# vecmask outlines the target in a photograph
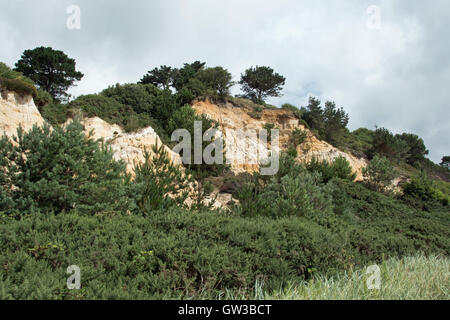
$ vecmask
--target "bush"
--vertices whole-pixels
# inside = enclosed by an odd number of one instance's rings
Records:
[[[59,212],[75,209],[92,214],[99,212],[115,210],[127,210],[131,205],[128,200],[124,162],[115,162],[112,153],[107,147],[91,139],[87,139],[83,132],[81,125],[76,121],[64,128],[55,127],[52,131],[47,124],[42,128],[35,126],[29,132],[25,133],[19,128],[13,144],[6,136],[0,140],[1,145],[0,156],[4,169],[1,189],[15,202],[14,208],[17,212],[38,209]],[[0,207],[0,211],[10,210],[11,208]]]
[[[333,215],[319,215],[312,217],[290,217],[274,219],[263,217],[247,218],[230,214],[194,213],[176,208],[152,212],[150,216],[105,214],[90,216],[80,215],[75,212],[63,215],[37,214],[16,219],[0,218],[0,299],[123,299],[200,298],[215,299],[227,292],[248,298],[254,295],[256,281],[264,285],[263,290],[270,292],[283,287],[289,282],[307,280],[320,275],[332,276],[345,270],[349,271],[401,255],[412,255],[419,251],[429,254],[448,254],[450,247],[449,218],[441,214],[418,212],[389,197],[373,192],[358,184],[343,182],[341,186],[348,196],[359,219],[348,223]],[[81,290],[74,292],[66,288],[66,269],[70,264],[81,267]]]
[[[419,199],[425,202],[433,201],[440,202],[443,206],[448,206],[449,204],[450,197],[442,192],[436,187],[434,182],[426,175],[427,174],[423,172],[418,175],[412,178],[404,187],[404,195],[407,197],[411,197]]]
[[[35,95],[34,101],[39,110],[41,111],[43,107],[53,103],[53,99],[51,95],[47,92],[40,89],[38,89],[37,92],[36,97]]]
[[[387,158],[376,155],[371,161],[367,167],[362,169],[364,180],[369,187],[377,191],[384,191],[392,182],[396,177],[397,173],[392,166]]]
[[[136,164],[134,171],[135,175],[133,190],[133,196],[140,214],[148,215],[155,210],[166,209],[172,206],[177,205],[182,206],[189,195],[190,187],[193,182],[191,178],[185,175],[180,167],[171,163],[170,159],[164,145],[158,146],[157,144],[152,147],[152,156],[149,152],[144,151],[145,162]]]
[[[404,159],[409,149],[408,144],[404,140],[400,139],[392,134],[388,129],[384,128],[376,128],[374,133],[373,138],[372,148],[369,153],[370,158],[377,154],[387,157],[394,160],[400,160]]]
[[[300,145],[306,140],[307,136],[307,132],[303,130],[296,128],[292,131],[292,134],[290,138],[289,143],[291,147],[295,148]]]
[[[13,91],[21,95],[30,95],[33,97],[37,96],[37,90],[34,84],[28,82],[18,78],[16,79],[12,79],[0,78],[0,86],[5,89],[11,91]]]
[[[356,175],[347,159],[343,156],[338,156],[331,164],[324,160],[320,161],[313,157],[311,161],[305,166],[311,172],[319,172],[321,175],[321,181],[325,183],[329,181],[334,178],[345,179],[345,180],[354,181],[356,177]]]

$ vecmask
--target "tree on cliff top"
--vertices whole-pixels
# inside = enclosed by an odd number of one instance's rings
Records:
[[[250,98],[255,102],[259,103],[263,103],[266,98],[271,96],[273,97],[277,97],[281,96],[281,90],[285,83],[285,78],[279,74],[274,72],[272,68],[265,66],[255,66],[257,67],[252,67],[246,70],[244,74],[241,75],[241,79],[239,83],[243,92]]]
[[[70,58],[63,52],[58,50],[54,50],[50,47],[40,47],[33,49],[24,51],[21,58],[15,65],[15,70],[34,81],[39,87],[41,89],[50,93],[53,98],[58,101],[63,100],[70,96],[65,92],[72,86],[74,86],[74,82],[80,80],[84,76],[82,72],[76,71],[76,65],[75,60]]]

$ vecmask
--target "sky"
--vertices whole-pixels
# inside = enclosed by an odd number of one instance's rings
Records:
[[[0,61],[13,66],[24,50],[42,46],[48,46],[63,51],[77,62],[77,69],[86,75],[70,92],[74,96],[98,92],[112,84],[136,82],[149,70],[161,65],[180,67],[186,62],[205,61],[209,67],[222,66],[230,71],[237,82],[246,68],[258,65],[269,66],[287,78],[282,97],[269,99],[269,103],[280,106],[285,102],[306,107],[309,96],[315,96],[323,101],[332,100],[350,115],[349,129],[385,127],[395,133],[410,132],[423,138],[430,152],[429,158],[438,163],[443,155],[450,155],[450,42],[446,40],[450,33],[450,0],[415,1],[405,0],[338,0],[291,1],[231,0],[224,1],[196,0],[2,0],[0,7]],[[241,93],[237,84],[232,90],[233,94]]]

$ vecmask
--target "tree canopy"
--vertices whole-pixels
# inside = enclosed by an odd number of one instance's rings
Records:
[[[69,97],[67,90],[74,85],[75,81],[79,81],[84,76],[82,72],[76,71],[76,64],[75,60],[68,57],[64,52],[47,47],[39,47],[34,49],[24,51],[21,58],[15,65],[15,70],[34,81],[39,88],[49,93],[55,100],[60,101]]]
[[[256,66],[248,69],[241,75],[241,79],[239,83],[243,92],[244,92],[246,96],[259,103],[263,103],[267,97],[277,97],[281,96],[281,91],[285,83],[285,78],[279,74],[274,72],[272,68],[265,66]]]

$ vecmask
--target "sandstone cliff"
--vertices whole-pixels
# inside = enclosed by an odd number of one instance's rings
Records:
[[[0,135],[5,134],[10,137],[17,134],[17,128],[20,126],[26,131],[30,130],[34,124],[41,126],[45,122],[34,103],[32,96],[23,96],[11,91],[1,91],[0,96]]]
[[[102,139],[109,145],[110,145],[116,160],[123,160],[127,165],[127,170],[129,173],[133,173],[134,163],[142,163],[144,160],[144,150],[147,150],[152,157],[152,148],[156,143],[159,146],[163,145],[161,140],[154,130],[150,127],[145,128],[134,133],[125,133],[120,126],[108,123],[98,117],[82,119],[81,122],[85,133],[90,134],[95,139]],[[181,164],[181,159],[179,155],[166,146],[164,146],[172,162],[176,164]]]
[[[339,156],[344,156],[350,163],[354,171],[357,175],[357,180],[362,180],[362,168],[367,165],[366,159],[360,159],[352,155],[339,150],[326,142],[318,139],[306,128],[302,125],[296,117],[290,111],[282,109],[265,109],[260,113],[259,117],[252,117],[253,107],[249,104],[241,104],[237,105],[230,102],[218,105],[207,101],[197,101],[193,106],[198,114],[203,114],[212,119],[217,121],[223,134],[227,153],[227,157],[231,163],[231,168],[233,172],[238,173],[246,171],[254,171],[259,169],[259,167],[254,150],[259,150],[262,159],[270,153],[265,145],[258,137],[252,137],[245,139],[238,135],[237,130],[246,130],[250,129],[259,130],[263,128],[266,123],[274,124],[279,130],[280,150],[287,150],[289,140],[294,129],[300,129],[305,131],[307,135],[305,140],[301,145],[297,146],[298,160],[301,162],[308,162],[314,157],[320,160],[331,162]]]

